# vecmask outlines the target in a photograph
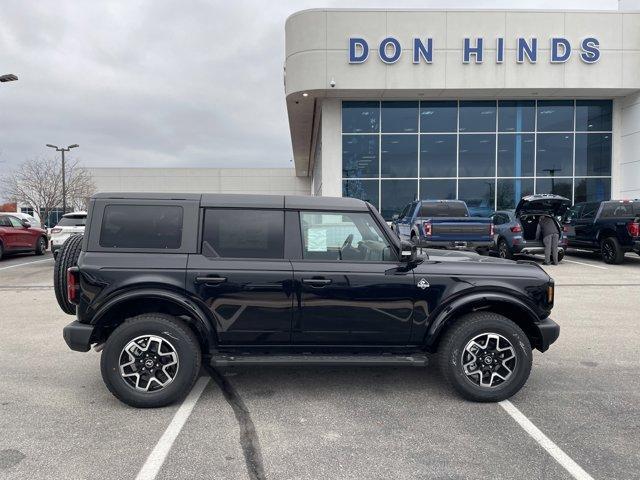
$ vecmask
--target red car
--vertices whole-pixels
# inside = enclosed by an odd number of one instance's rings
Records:
[[[43,255],[47,248],[47,234],[45,230],[31,226],[28,221],[19,219],[19,218],[10,214],[0,213],[0,258],[9,253],[33,252],[37,255]]]

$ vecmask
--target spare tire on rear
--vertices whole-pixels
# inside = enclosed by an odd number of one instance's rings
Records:
[[[83,235],[73,235],[66,240],[60,249],[56,258],[54,268],[54,288],[56,299],[61,309],[66,313],[70,315],[75,315],[76,311],[76,306],[68,301],[67,294],[67,270],[71,267],[76,266],[78,261],[82,245]]]

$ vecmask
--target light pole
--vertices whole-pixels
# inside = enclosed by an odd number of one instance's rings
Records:
[[[12,74],[3,74],[5,75],[0,75],[0,82],[3,83],[13,81],[17,81],[18,79],[18,77],[16,75]]]
[[[72,149],[80,146],[77,144],[69,145],[68,147],[64,148],[59,147],[51,144],[46,144],[46,146],[52,148],[56,149],[56,151],[61,152],[62,158],[62,184],[63,206],[63,216],[66,212],[66,185],[65,164],[65,152],[69,152],[71,148]]]

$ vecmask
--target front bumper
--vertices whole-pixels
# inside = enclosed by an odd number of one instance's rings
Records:
[[[81,323],[77,321],[75,321],[64,327],[63,332],[64,339],[70,349],[75,351],[86,352],[90,349],[92,336],[95,328],[95,326]]]
[[[546,351],[552,343],[553,343],[558,339],[560,331],[560,326],[555,322],[549,318],[547,318],[542,321],[536,324],[535,324],[538,330],[540,340],[537,348],[542,352]]]

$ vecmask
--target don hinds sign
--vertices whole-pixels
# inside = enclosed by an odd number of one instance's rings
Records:
[[[372,47],[377,50],[377,55],[381,61],[387,64],[394,64],[401,58],[402,46],[397,38],[391,36],[382,40],[379,44],[370,46],[366,39],[359,37],[349,37],[348,60],[350,64],[359,64],[368,61]],[[503,63],[507,46],[504,38],[500,37],[496,38],[492,48],[488,46],[487,41],[481,38],[462,38],[462,52],[461,59],[462,63],[482,63],[486,60]],[[517,63],[538,63],[538,51],[540,43],[537,38],[517,38],[511,48],[515,48]],[[414,37],[409,48],[412,48],[412,63],[417,64],[423,63],[430,64],[433,60],[434,42],[432,38],[422,38]],[[560,37],[554,37],[549,40],[550,56],[549,63],[563,63],[568,61],[574,52],[574,48],[568,39]],[[600,57],[600,44],[598,39],[593,37],[585,37],[578,44],[575,52],[584,63],[591,64],[597,62]],[[491,58],[489,58],[489,52],[491,48]]]

